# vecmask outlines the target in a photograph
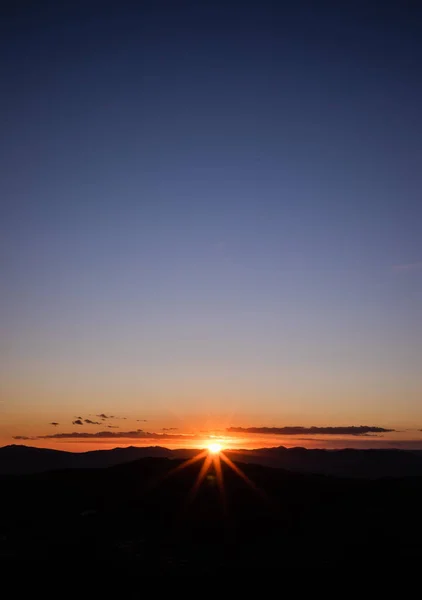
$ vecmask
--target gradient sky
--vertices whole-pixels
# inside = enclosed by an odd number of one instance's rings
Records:
[[[422,410],[422,6],[414,2],[256,2],[158,0],[141,2],[16,2],[0,15],[1,116],[0,229],[0,443],[10,443],[14,435],[36,436],[51,433],[50,421],[61,423],[54,430],[74,432],[73,419],[103,412],[126,416],[132,432],[137,419],[147,418],[149,432],[172,426],[188,434],[234,427],[333,426],[371,425],[415,432],[401,437],[421,438]]]

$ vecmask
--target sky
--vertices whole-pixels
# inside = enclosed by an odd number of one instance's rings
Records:
[[[127,444],[197,445],[213,434],[231,445],[378,446],[395,444],[422,448],[422,165],[422,6],[415,2],[351,2],[191,0],[48,2],[10,2],[0,15],[0,445],[20,443],[78,450]],[[381,431],[324,432],[309,428],[381,427]],[[302,434],[286,434],[285,427],[304,427]]]

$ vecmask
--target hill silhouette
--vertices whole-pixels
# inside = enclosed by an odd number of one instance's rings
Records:
[[[232,460],[286,469],[299,472],[362,478],[422,476],[422,451],[388,450],[357,450],[353,449],[331,450],[277,447],[251,450],[233,450],[225,452]],[[188,458],[198,453],[197,449],[182,449],[172,450],[158,446],[148,447],[127,447],[76,453],[18,445],[10,445],[0,449],[0,474],[27,474],[62,469],[104,468],[148,457],[163,457],[175,459]]]
[[[218,475],[212,466],[194,495],[192,490],[202,465],[202,460],[177,471],[184,461],[157,456],[102,469],[72,469],[18,476],[0,476],[3,493],[0,498],[0,557],[85,561],[94,559],[135,560],[141,573],[197,575],[220,572],[249,571],[293,567],[364,565],[375,560],[397,565],[399,561],[416,564],[422,549],[422,521],[420,511],[422,499],[422,478],[391,478],[379,480],[358,480],[297,473],[250,464],[237,463],[252,486],[223,463],[224,495],[218,485]]]

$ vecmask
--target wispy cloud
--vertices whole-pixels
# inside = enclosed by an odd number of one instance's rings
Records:
[[[14,436],[14,439],[18,440],[51,439],[102,439],[106,438],[111,439],[121,438],[132,439],[153,439],[157,440],[188,439],[196,439],[196,436],[192,434],[175,434],[163,433],[149,432],[140,429],[133,431],[114,432],[106,431],[102,431],[93,433],[89,432],[75,432],[50,434],[33,437],[19,436]]]
[[[373,433],[386,433],[396,431],[393,429],[386,429],[381,427],[369,426],[357,426],[335,427],[305,427],[296,426],[292,427],[231,427],[227,428],[227,432],[234,433],[263,434],[286,435],[300,435],[304,434],[311,435],[343,435],[364,436]]]
[[[93,421],[89,419],[84,419],[84,421],[86,424],[97,425],[102,425],[102,423],[98,421]]]
[[[420,262],[407,263],[397,264],[392,267],[394,271],[413,271],[422,270],[422,261],[418,261]]]
[[[77,425],[82,426],[83,424],[83,422],[81,418],[77,418],[76,420],[72,421],[73,426],[74,425]]]
[[[57,422],[50,422],[49,424],[54,426],[58,426],[60,424]]]

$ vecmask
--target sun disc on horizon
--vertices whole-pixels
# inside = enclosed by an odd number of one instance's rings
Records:
[[[215,442],[208,444],[208,451],[212,454],[218,454],[220,453],[222,449],[222,445],[218,443],[213,443]]]

